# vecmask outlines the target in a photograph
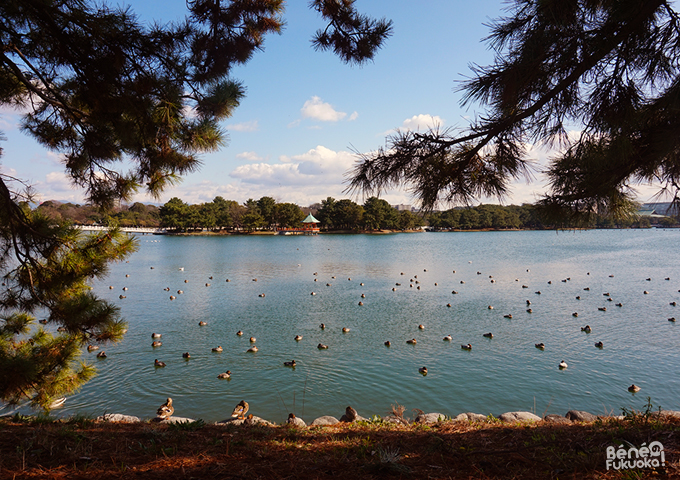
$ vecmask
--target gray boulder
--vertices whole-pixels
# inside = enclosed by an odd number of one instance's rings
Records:
[[[171,416],[170,417],[164,418],[157,417],[152,420],[154,422],[165,424],[189,423],[196,421],[195,420],[190,418]]]
[[[664,410],[660,411],[662,412],[656,411],[651,414],[655,416],[666,417],[680,418],[680,411]]]
[[[298,417],[292,416],[294,417],[289,417],[287,420],[287,424],[296,427],[303,428],[307,427],[307,425],[304,421],[304,420]]]
[[[323,416],[314,420],[311,424],[311,426],[324,426],[333,425],[339,423],[338,419],[332,416]]]
[[[216,425],[261,425],[272,426],[275,424],[256,416],[251,417],[243,419],[243,418],[232,417],[221,421],[216,423]]]
[[[390,414],[386,415],[383,419],[384,422],[400,425],[404,425],[409,423],[406,419],[395,416],[397,415]]]
[[[419,424],[438,423],[436,422],[444,421],[446,417],[440,413],[429,413],[425,414],[420,414],[415,418],[414,423]]]
[[[104,415],[97,417],[96,420],[98,422],[124,423],[136,423],[141,422],[139,417],[121,414],[104,414]]]
[[[461,422],[487,422],[487,416],[480,414],[468,412],[466,413],[462,413],[456,416],[452,421]]]
[[[591,422],[596,421],[598,417],[588,412],[575,410],[570,410],[565,415],[569,420],[577,422]]]
[[[498,417],[501,421],[506,422],[534,422],[542,420],[540,417],[530,412],[518,411],[520,412],[507,412],[502,414]]]
[[[567,418],[560,415],[554,414],[549,414],[544,417],[543,420],[548,423],[561,424],[572,424],[571,420],[567,419]]]
[[[347,415],[342,415],[340,419],[339,418],[339,422],[345,422],[349,423],[361,421],[369,421],[369,419],[359,415],[357,415],[355,419],[351,420]]]

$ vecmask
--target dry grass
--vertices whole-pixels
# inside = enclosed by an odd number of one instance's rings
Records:
[[[373,422],[301,429],[288,427],[192,425],[179,426],[152,424],[116,424],[96,423],[82,419],[66,422],[0,421],[0,479],[53,478],[83,479],[142,478],[146,479],[189,478],[242,478],[250,480],[258,478],[327,478],[356,480],[360,478],[505,479],[605,479],[680,478],[680,419],[634,418],[627,420],[609,420],[583,424],[557,425],[541,422],[531,425],[511,425],[494,422],[484,424],[443,422],[428,426],[400,425]],[[636,446],[656,440],[663,442],[667,467],[656,470],[606,471],[605,448],[627,442]]]

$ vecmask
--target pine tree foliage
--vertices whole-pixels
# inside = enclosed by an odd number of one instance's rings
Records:
[[[100,235],[86,235],[66,222],[56,222],[31,209],[7,188],[5,182],[0,182],[0,269],[3,273],[0,295],[0,399],[10,404],[17,404],[28,399],[33,406],[47,409],[55,398],[76,390],[94,375],[94,368],[78,361],[84,344],[112,342],[121,340],[126,326],[120,315],[119,308],[93,295],[87,283],[90,279],[105,277],[110,262],[124,260],[135,248],[135,242],[115,229]],[[36,328],[36,314],[45,315],[46,328]]]
[[[63,155],[66,172],[75,185],[85,190],[88,202],[106,211],[141,189],[154,196],[200,165],[200,154],[221,148],[228,139],[219,122],[231,115],[245,94],[245,87],[229,75],[234,66],[246,63],[263,46],[266,35],[282,31],[284,0],[188,0],[186,20],[175,24],[146,26],[137,19],[132,10],[87,0],[5,0],[0,3],[0,105],[18,107],[23,113],[22,128],[46,147]],[[125,259],[135,248],[135,242],[114,228],[102,235],[84,236],[66,222],[50,219],[27,207],[32,198],[19,181],[0,171],[0,274],[4,282],[0,291],[0,400],[14,405],[28,399],[34,405],[47,410],[55,397],[72,392],[94,375],[93,367],[78,363],[78,357],[85,343],[118,341],[126,329],[117,307],[94,296],[87,282],[105,275],[109,263]],[[335,52],[347,63],[365,63],[390,33],[389,21],[376,22],[357,13],[349,1],[340,10],[329,7],[336,2],[330,0],[311,3],[329,23],[327,30],[341,32],[330,40]],[[35,326],[35,315],[45,316],[47,327]]]
[[[642,182],[659,182],[677,206],[680,187],[680,77],[680,20],[672,2],[659,0],[514,0],[507,17],[493,23],[488,41],[496,54],[494,64],[485,67],[473,66],[474,77],[463,83],[464,104],[477,102],[487,109],[464,130],[435,128],[425,133],[404,131],[387,138],[386,146],[361,158],[351,173],[348,190],[371,194],[405,184],[425,208],[431,208],[440,202],[467,203],[478,197],[506,197],[511,180],[531,176],[526,148],[529,143],[558,147],[563,153],[553,157],[547,171],[551,189],[541,202],[544,212],[571,222],[580,218],[586,220],[595,214],[624,215],[630,207],[634,186]],[[570,127],[581,131],[577,139],[567,136]]]

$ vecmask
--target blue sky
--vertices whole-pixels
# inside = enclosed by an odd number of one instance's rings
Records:
[[[286,6],[286,26],[282,34],[267,37],[263,52],[258,52],[248,64],[235,68],[232,76],[245,84],[247,95],[235,112],[223,125],[229,136],[228,146],[202,157],[203,165],[199,172],[187,175],[179,185],[167,189],[160,199],[163,203],[175,195],[190,203],[210,202],[217,195],[241,202],[268,194],[280,202],[292,202],[305,207],[328,197],[345,198],[344,174],[356,161],[353,151],[368,152],[384,145],[386,135],[398,128],[424,129],[436,122],[445,127],[466,127],[468,119],[481,111],[480,106],[461,107],[458,83],[471,73],[470,64],[488,65],[494,56],[482,39],[488,35],[490,21],[503,15],[507,4],[499,0],[357,1],[358,10],[375,17],[386,17],[392,20],[394,32],[373,62],[360,67],[347,66],[331,53],[314,51],[309,41],[313,33],[325,25],[317,13],[307,8],[307,0],[289,0]],[[83,192],[72,187],[64,174],[59,154],[45,150],[16,128],[19,116],[16,112],[0,110],[0,128],[7,139],[2,145],[5,151],[0,161],[2,172],[25,180],[34,185],[43,200],[52,199],[82,202]],[[142,20],[165,22],[183,18],[185,0],[143,0],[130,3]],[[539,173],[532,182],[519,181],[514,184],[511,196],[505,203],[533,202],[545,186]],[[391,203],[413,203],[407,190],[384,192],[383,197]],[[650,189],[640,188],[641,200],[648,200]],[[135,201],[152,202],[151,198],[139,193]],[[544,163],[547,154],[537,152],[535,159]],[[352,199],[362,204],[361,196]]]

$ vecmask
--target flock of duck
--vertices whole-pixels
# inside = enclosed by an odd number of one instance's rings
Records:
[[[172,401],[169,397],[166,403],[161,406],[158,411],[159,417],[166,417],[172,414]],[[155,332],[151,334],[152,340],[151,347],[156,348],[162,346],[161,336],[163,335]],[[236,416],[242,416],[248,411],[248,404],[242,401],[234,411]],[[409,280],[409,288],[421,289],[421,282],[416,274]],[[255,345],[256,337],[250,337],[250,346],[246,352],[257,352],[259,348]],[[231,371],[226,369],[226,372],[220,373],[216,378],[223,379],[231,379]],[[297,364],[293,358],[292,360],[283,362],[283,366],[288,367],[295,368]],[[156,358],[153,365],[158,368],[166,367],[166,363]],[[592,330],[590,325],[581,326],[581,331],[587,334],[591,334]],[[424,376],[429,372],[426,366],[418,367],[418,372]],[[568,368],[567,361],[563,360],[557,365],[560,370]],[[217,353],[223,352],[223,347],[220,345],[212,347],[211,351]],[[472,350],[472,344],[469,343],[460,345],[462,350]],[[530,300],[526,300],[527,307],[526,312],[531,314],[533,311],[531,307],[532,303]],[[632,392],[636,392],[640,390],[639,386],[633,384],[627,389]],[[411,338],[406,340],[406,344],[414,345],[418,344],[416,338]],[[325,350],[329,348],[328,344],[320,343],[316,346],[320,350]],[[537,349],[543,350],[547,347],[543,342],[534,344]],[[489,339],[495,338],[492,332],[482,334],[482,336]],[[602,294],[610,302],[614,302],[608,291]],[[454,340],[450,334],[443,337],[443,341],[450,342]],[[603,349],[604,345],[602,341],[599,341],[594,344],[596,348]],[[299,342],[303,339],[303,335],[294,335],[294,341]],[[97,358],[106,358],[106,352],[98,352]],[[182,354],[184,359],[190,359],[191,355],[188,351]],[[391,290],[396,291],[396,287],[402,286],[402,282],[397,282]],[[343,326],[342,333],[350,333],[350,328]],[[87,350],[91,351],[97,349],[97,345],[90,345]],[[236,331],[236,336],[244,336],[243,330]],[[387,348],[393,344],[388,340],[383,343]],[[512,319],[513,315],[510,313],[504,315],[504,318]],[[314,282],[318,281],[318,272],[314,272]],[[200,321],[198,326],[206,326],[208,322]],[[494,283],[497,281],[489,274],[490,283]],[[569,277],[561,280],[564,284],[572,279]],[[425,326],[419,323],[418,330],[424,330]],[[598,311],[606,311],[607,307],[598,307]],[[181,289],[177,289],[177,296],[184,293]],[[318,326],[323,330],[327,327],[322,323]],[[579,317],[578,312],[572,312],[573,317]],[[623,304],[619,302],[614,305],[618,307],[623,307]],[[257,295],[262,298],[266,296],[264,292]],[[361,293],[361,299],[367,298],[365,293]],[[670,317],[668,321],[675,322],[675,317]],[[174,300],[178,297],[171,295],[169,300]],[[674,301],[669,304],[676,307],[677,303]],[[488,305],[488,310],[493,310],[494,306]],[[205,286],[210,287],[211,283],[206,281]],[[325,286],[330,287],[333,286],[329,281]],[[522,289],[527,289],[528,285],[521,285]],[[164,287],[164,291],[170,291],[170,287]],[[590,287],[585,287],[583,291],[590,291]],[[451,293],[455,295],[459,293],[455,289]],[[358,305],[363,307],[363,301],[359,301]],[[316,291],[312,291],[311,296],[317,295]],[[535,295],[541,295],[541,291],[536,291]],[[575,300],[580,300],[582,296],[578,295]],[[465,280],[460,280],[460,284],[465,284]],[[213,281],[213,276],[209,276],[208,279]],[[253,278],[252,281],[257,283],[257,278]],[[123,287],[123,291],[127,291],[128,287]],[[127,297],[120,295],[121,300]],[[646,290],[642,294],[650,294]],[[483,275],[478,270],[477,275]],[[185,278],[184,283],[190,283]],[[232,280],[226,279],[227,284]],[[333,275],[330,279],[337,279]],[[184,268],[180,268],[179,271],[184,271]],[[646,281],[651,281],[651,278],[647,278]],[[548,281],[547,284],[552,284],[552,281]],[[364,283],[360,283],[359,286],[364,286]],[[347,281],[352,281],[351,276]],[[514,280],[519,283],[519,278]],[[402,271],[401,276],[406,275]],[[665,280],[671,280],[667,276]],[[446,306],[451,307],[450,302]],[[108,288],[112,289],[115,287],[111,286]],[[453,270],[454,275],[457,270]],[[434,283],[435,287],[439,284]],[[427,272],[426,268],[423,272]]]

